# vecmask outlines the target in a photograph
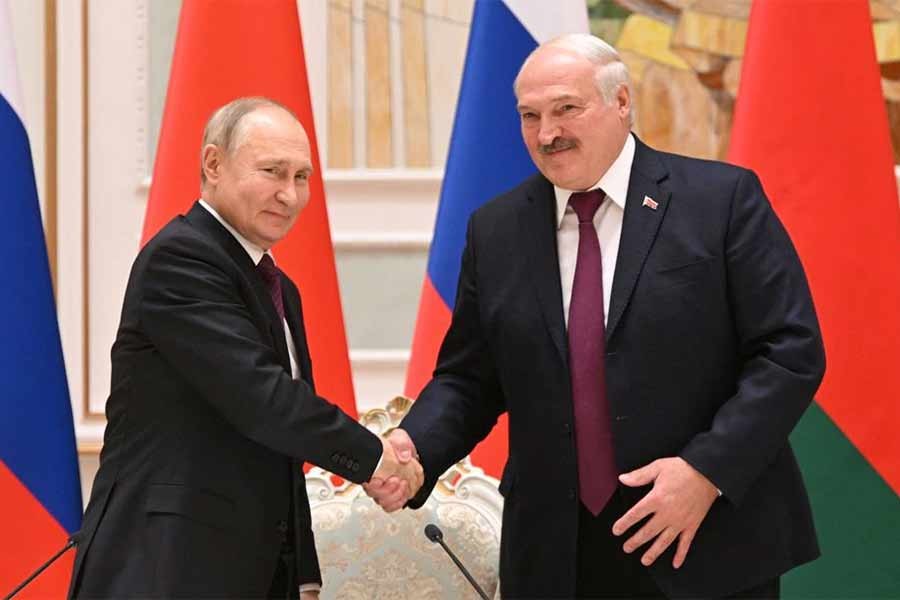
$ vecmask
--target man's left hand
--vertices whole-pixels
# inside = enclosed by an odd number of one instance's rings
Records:
[[[649,566],[678,538],[678,545],[673,561],[673,568],[680,568],[684,562],[693,539],[700,525],[719,494],[715,486],[705,477],[680,457],[670,457],[656,460],[642,468],[620,475],[620,481],[630,487],[639,487],[653,483],[653,489],[613,524],[613,534],[619,536],[646,517],[652,515],[640,529],[625,542],[623,548],[626,553],[631,553],[652,540],[652,544],[641,558],[642,565]]]
[[[319,600],[320,596],[319,595],[319,591],[304,591],[300,593],[300,600]]]

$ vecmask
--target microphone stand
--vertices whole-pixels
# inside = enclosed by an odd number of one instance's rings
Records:
[[[432,542],[440,544],[445,551],[483,600],[490,600],[484,591],[471,575],[466,568],[445,543],[443,540],[443,533],[437,525],[430,523],[424,529],[426,537]]]
[[[19,592],[37,577],[67,551],[77,545],[78,541],[76,538],[77,533],[69,537],[64,547],[58,551],[47,561],[11,591],[3,600],[10,600]]]

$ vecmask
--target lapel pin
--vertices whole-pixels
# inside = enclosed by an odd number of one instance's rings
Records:
[[[641,206],[648,207],[653,210],[657,210],[658,206],[658,203],[648,196],[645,195]]]

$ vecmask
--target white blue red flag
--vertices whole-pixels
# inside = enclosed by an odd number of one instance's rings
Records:
[[[0,223],[0,595],[4,595],[66,543],[67,538],[80,528],[82,505],[72,416],[28,134],[25,130],[7,2],[0,0],[0,175],[3,214]],[[74,553],[70,552],[24,590],[20,597],[65,598]]]

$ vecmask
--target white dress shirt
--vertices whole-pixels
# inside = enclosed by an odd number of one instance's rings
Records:
[[[274,258],[270,251],[265,251],[261,248],[248,240],[218,214],[218,212],[207,203],[203,199],[199,200],[200,205],[216,218],[240,244],[250,257],[254,265],[258,265],[264,254],[268,254],[274,262]],[[298,366],[296,348],[288,325],[285,319],[281,319],[289,352],[289,357],[291,369],[291,375],[293,379],[298,379],[300,374]]]
[[[621,234],[626,199],[635,152],[635,142],[633,136],[629,134],[621,152],[609,168],[589,190],[601,188],[606,196],[594,216],[593,223],[598,236],[601,250],[604,312],[604,323],[607,317]],[[578,217],[568,202],[574,191],[554,186],[557,209],[557,243],[564,315],[566,326],[568,325],[569,309],[577,258],[579,239]]]

